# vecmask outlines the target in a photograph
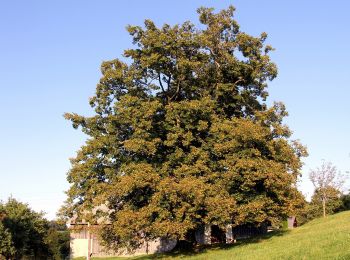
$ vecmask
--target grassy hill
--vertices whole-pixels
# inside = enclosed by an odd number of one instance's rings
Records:
[[[350,259],[350,211],[346,211],[341,213],[326,217],[325,219],[316,219],[303,226],[290,231],[281,232],[273,234],[269,234],[264,237],[243,241],[231,246],[206,248],[199,252],[174,252],[170,254],[150,256],[145,256],[130,258],[108,258],[108,260],[117,259],[136,259],[140,260],[149,259],[177,259],[177,258],[198,260],[203,259],[282,259]],[[103,258],[94,258],[98,260]]]

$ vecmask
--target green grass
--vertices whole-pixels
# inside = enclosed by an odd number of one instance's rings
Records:
[[[197,251],[185,252],[174,252],[167,254],[135,257],[129,258],[92,258],[97,260],[130,259],[144,260],[147,259],[191,259],[195,260],[214,259],[295,259],[350,259],[350,211],[337,214],[323,218],[314,220],[303,226],[290,231],[270,233],[263,237],[242,241],[230,246],[214,246]]]

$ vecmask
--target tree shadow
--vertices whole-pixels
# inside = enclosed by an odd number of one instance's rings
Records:
[[[157,254],[141,256],[133,258],[132,259],[142,260],[151,259],[161,259],[165,257],[169,258],[173,258],[177,257],[184,258],[192,256],[204,254],[209,251],[216,250],[228,250],[237,247],[237,248],[245,245],[250,244],[259,243],[263,241],[268,240],[274,237],[284,236],[285,234],[289,233],[289,230],[278,230],[270,232],[263,235],[260,235],[249,238],[236,240],[238,241],[233,244],[216,244],[204,246],[194,246],[190,248],[175,248],[172,252]]]

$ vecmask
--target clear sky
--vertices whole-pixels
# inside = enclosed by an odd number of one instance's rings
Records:
[[[150,18],[160,25],[166,22],[172,24],[190,20],[198,24],[196,9],[200,6],[214,7],[218,10],[233,4],[237,8],[236,17],[243,31],[256,36],[265,31],[269,34],[268,43],[277,49],[271,56],[279,68],[279,76],[269,86],[270,96],[269,101],[284,101],[290,114],[286,122],[294,132],[293,137],[307,146],[310,156],[304,160],[303,177],[300,187],[309,196],[312,192],[312,186],[307,180],[308,171],[320,164],[322,159],[330,160],[343,172],[350,169],[350,117],[350,81],[350,48],[350,1],[343,0],[323,1],[317,0],[269,1],[247,0],[227,1],[171,0],[125,1],[81,1],[35,1],[1,0],[0,5],[0,138],[0,199],[5,200],[11,195],[21,201],[28,202],[33,209],[46,211],[49,218],[53,217],[65,198],[64,190],[68,188],[66,174],[70,166],[69,160],[83,143],[85,137],[62,118],[63,112],[75,112],[86,115],[92,114],[87,99],[93,95],[100,76],[99,67],[102,61],[121,57],[123,50],[131,46],[131,40],[125,29],[126,24],[141,25],[144,19]]]

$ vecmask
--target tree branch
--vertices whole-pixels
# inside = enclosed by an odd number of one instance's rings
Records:
[[[163,85],[162,82],[161,77],[159,72],[158,74],[158,78],[160,86],[162,90],[163,94],[165,94],[165,90]]]
[[[167,90],[169,91],[171,83],[170,85],[171,78],[171,75],[169,75],[167,81]]]
[[[180,90],[180,82],[178,82],[177,87],[177,89],[175,93],[173,94],[175,95],[171,95],[173,96],[169,99],[171,100],[176,96],[177,96]]]

